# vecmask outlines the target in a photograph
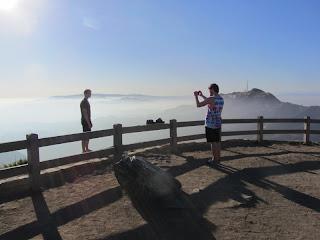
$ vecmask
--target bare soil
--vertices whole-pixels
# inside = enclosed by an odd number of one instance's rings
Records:
[[[209,223],[213,239],[320,239],[320,144],[314,144],[310,146],[295,142],[281,142],[267,141],[262,144],[253,141],[239,140],[223,141],[222,160],[221,165],[209,165],[205,163],[211,157],[210,146],[206,143],[191,143],[179,144],[179,154],[170,154],[167,146],[129,153],[143,158],[158,166],[178,179],[182,184],[183,191],[195,202],[204,219]],[[116,179],[111,166],[104,169],[96,170],[88,175],[77,175],[72,179],[66,177],[67,181],[54,187],[46,188],[40,193],[24,193],[3,197],[0,201],[0,239],[147,239],[157,239],[150,225],[143,219],[132,205],[127,195],[123,192]]]

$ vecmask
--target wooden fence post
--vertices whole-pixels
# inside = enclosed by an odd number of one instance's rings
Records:
[[[25,136],[28,142],[27,154],[28,158],[29,176],[29,185],[32,191],[39,191],[40,189],[40,167],[39,148],[39,144],[38,135],[36,134],[29,134]]]
[[[305,130],[304,137],[304,142],[305,144],[309,144],[310,142],[310,117],[308,116],[305,117],[304,128],[304,132]]]
[[[115,153],[114,154],[114,161],[116,162],[121,160],[122,158],[123,151],[122,138],[123,131],[122,129],[122,125],[120,124],[114,124],[113,126],[114,130],[114,134],[113,138],[114,144],[114,149]]]
[[[170,150],[172,153],[176,153],[177,151],[177,120],[175,119],[171,120],[170,121],[170,136],[171,140],[170,145]]]
[[[263,140],[263,116],[259,116],[258,119],[257,129],[259,133],[258,133],[257,137],[257,141],[260,142],[264,141]]]

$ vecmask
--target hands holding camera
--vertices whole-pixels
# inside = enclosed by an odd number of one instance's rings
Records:
[[[199,96],[203,97],[202,91],[195,91],[194,94],[194,96]]]

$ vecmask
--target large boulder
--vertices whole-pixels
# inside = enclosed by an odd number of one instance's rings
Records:
[[[158,167],[145,160],[134,157],[130,157],[115,164],[115,175],[122,188],[126,191],[133,205],[145,220],[149,223],[159,239],[182,239],[186,240],[191,239],[214,239],[210,229],[213,229],[212,225],[205,220],[198,211],[188,195],[181,190],[181,183],[176,179]]]
[[[122,188],[126,190],[130,194],[146,199],[153,200],[162,200],[168,198],[181,192],[181,183],[173,177],[160,169],[160,168],[144,160],[133,157],[132,158],[128,157],[128,158],[119,162],[115,166],[115,173],[116,177]]]

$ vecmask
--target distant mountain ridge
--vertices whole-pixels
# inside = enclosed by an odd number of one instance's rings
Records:
[[[302,118],[308,116],[314,119],[320,119],[320,106],[311,106],[309,107],[281,101],[272,94],[255,88],[245,92],[235,92],[227,94],[221,94],[225,102],[222,114],[222,119],[239,119],[256,118],[261,115],[265,118],[293,118],[291,119]],[[172,109],[170,109],[164,112],[164,118],[171,119],[176,119],[179,121],[186,121],[204,119],[205,117],[206,107],[198,108],[194,105],[182,105]],[[303,129],[303,123],[291,124],[287,124],[265,124],[265,129]],[[296,135],[288,136],[278,135],[273,137],[273,139],[282,140],[289,139],[294,140],[301,137]],[[231,130],[240,129],[239,126],[229,125],[227,124],[222,127],[226,130]],[[242,130],[252,129],[252,125],[251,127],[245,124],[240,126]],[[316,130],[320,130],[319,124],[313,124],[312,128]],[[320,141],[320,136],[316,135],[312,137],[317,141]]]
[[[223,97],[225,97],[233,99],[239,99],[244,101],[246,100],[253,101],[251,100],[262,101],[267,101],[275,103],[279,103],[282,102],[278,99],[272,94],[261,90],[256,88],[254,88],[250,91],[242,92],[235,92],[227,94],[222,94]]]
[[[233,113],[236,113],[242,116],[241,112],[245,113],[246,116],[251,116],[253,117],[258,115],[271,118],[302,118],[305,116],[310,116],[311,118],[320,119],[320,106],[304,106],[287,102],[282,102],[271,93],[265,92],[259,89],[254,88],[250,91],[244,92],[236,92],[228,94],[222,94],[225,100],[226,106],[225,110],[227,111],[228,107],[234,110],[232,106],[237,106],[237,111]],[[229,113],[233,117],[235,117],[235,114]]]
[[[302,118],[305,116],[310,116],[311,118],[320,119],[320,106],[311,106],[309,107],[280,101],[279,99],[269,92],[265,92],[261,89],[253,88],[252,90],[243,92],[236,92],[224,94],[221,94],[225,101],[223,113],[223,118],[254,118],[258,116],[263,116],[266,118]],[[123,101],[146,101],[154,99],[163,99],[167,98],[169,99],[182,98],[189,98],[192,96],[155,96],[139,94],[100,94],[93,94],[93,98],[119,98]],[[179,116],[185,120],[193,119],[197,116],[197,112],[201,112],[201,110],[197,111],[195,107],[190,105],[186,105],[184,106],[180,106],[174,109],[167,110],[164,114],[171,114],[175,116]],[[77,94],[79,95],[59,96],[55,96],[51,98],[61,99],[65,98],[70,99],[76,99],[83,98],[83,94]]]

